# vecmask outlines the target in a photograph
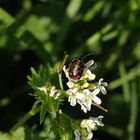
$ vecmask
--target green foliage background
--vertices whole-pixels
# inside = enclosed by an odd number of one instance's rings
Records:
[[[134,140],[140,137],[139,133],[140,129],[139,123],[140,121],[139,103],[140,97],[140,20],[140,0],[130,0],[126,1],[104,0],[34,0],[0,0],[0,132],[0,140],[32,140],[53,139],[53,134],[49,134],[49,126],[50,120],[46,119],[43,125],[39,125],[39,114],[35,115],[28,112],[31,109],[34,99],[27,94],[33,92],[27,84],[27,75],[29,75],[31,66],[38,68],[40,64],[50,63],[52,66],[61,61],[65,51],[69,54],[70,58],[79,56],[83,56],[89,53],[94,53],[94,58],[98,65],[95,71],[98,77],[103,77],[109,84],[107,96],[101,97],[104,105],[109,109],[108,113],[99,112],[105,116],[104,121],[105,125],[103,129],[99,129],[96,133],[97,137],[102,140]],[[23,125],[12,134],[7,132],[16,126],[18,121]]]

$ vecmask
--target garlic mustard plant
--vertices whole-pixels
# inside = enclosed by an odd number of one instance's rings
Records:
[[[31,68],[31,72],[32,72],[31,76],[28,76],[29,84],[34,90],[34,94],[30,94],[36,97],[36,101],[33,106],[33,110],[40,110],[40,123],[43,123],[43,121],[47,112],[54,117],[53,118],[51,123],[52,125],[50,131],[54,132],[57,139],[68,140],[91,140],[93,137],[93,133],[97,128],[99,126],[105,126],[102,122],[103,116],[95,117],[91,117],[83,119],[76,120],[72,118],[66,114],[61,110],[61,106],[63,106],[63,101],[67,99],[71,106],[80,105],[81,109],[84,113],[91,112],[92,106],[97,107],[105,111],[108,111],[100,105],[102,102],[98,95],[101,93],[104,95],[107,93],[106,89],[107,83],[103,82],[103,78],[100,78],[98,82],[96,80],[96,75],[92,72],[91,68],[94,64],[94,60],[89,60],[88,62],[84,63],[83,59],[79,58],[75,58],[69,63],[68,68],[65,64],[66,60],[68,56],[66,55],[62,63],[58,69],[53,68],[48,65],[45,67],[41,66],[38,72]],[[63,84],[63,78],[67,78],[67,83],[66,81],[67,88],[64,88]],[[64,77],[61,76],[64,71]]]

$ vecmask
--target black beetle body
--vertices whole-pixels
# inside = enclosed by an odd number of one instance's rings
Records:
[[[93,53],[92,53],[90,54],[89,54],[85,56],[82,58],[76,58],[71,61],[69,65],[68,71],[68,75],[71,80],[75,81],[79,80],[82,76],[83,72],[85,68],[90,68],[91,69],[94,63],[94,69],[96,65],[95,66],[94,61],[95,60],[91,59],[87,61],[85,62],[87,63],[84,63],[85,59],[91,56],[93,56]]]
[[[80,79],[83,73],[85,66],[82,59],[81,58],[77,58],[73,60],[72,61],[69,65],[69,68],[68,72],[69,76],[72,80],[76,80]]]

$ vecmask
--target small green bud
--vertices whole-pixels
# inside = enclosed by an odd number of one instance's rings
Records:
[[[47,88],[51,87],[51,82],[49,81],[48,80],[45,84],[46,89]]]
[[[54,85],[50,88],[53,90],[57,89],[56,88]]]
[[[94,90],[95,89],[95,85],[91,83],[90,83],[88,87],[90,91],[91,90]]]
[[[87,82],[83,84],[83,87],[86,88],[89,86],[89,83]]]

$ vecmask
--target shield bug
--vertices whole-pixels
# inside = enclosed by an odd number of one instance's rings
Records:
[[[84,64],[84,59],[88,57],[88,56],[92,54],[89,54],[84,57],[82,58],[76,58],[71,61],[69,65],[68,72],[69,78],[74,81],[75,81],[79,80],[82,76],[83,72],[85,68],[89,68],[94,64],[94,60],[92,60],[92,59],[85,63]]]

